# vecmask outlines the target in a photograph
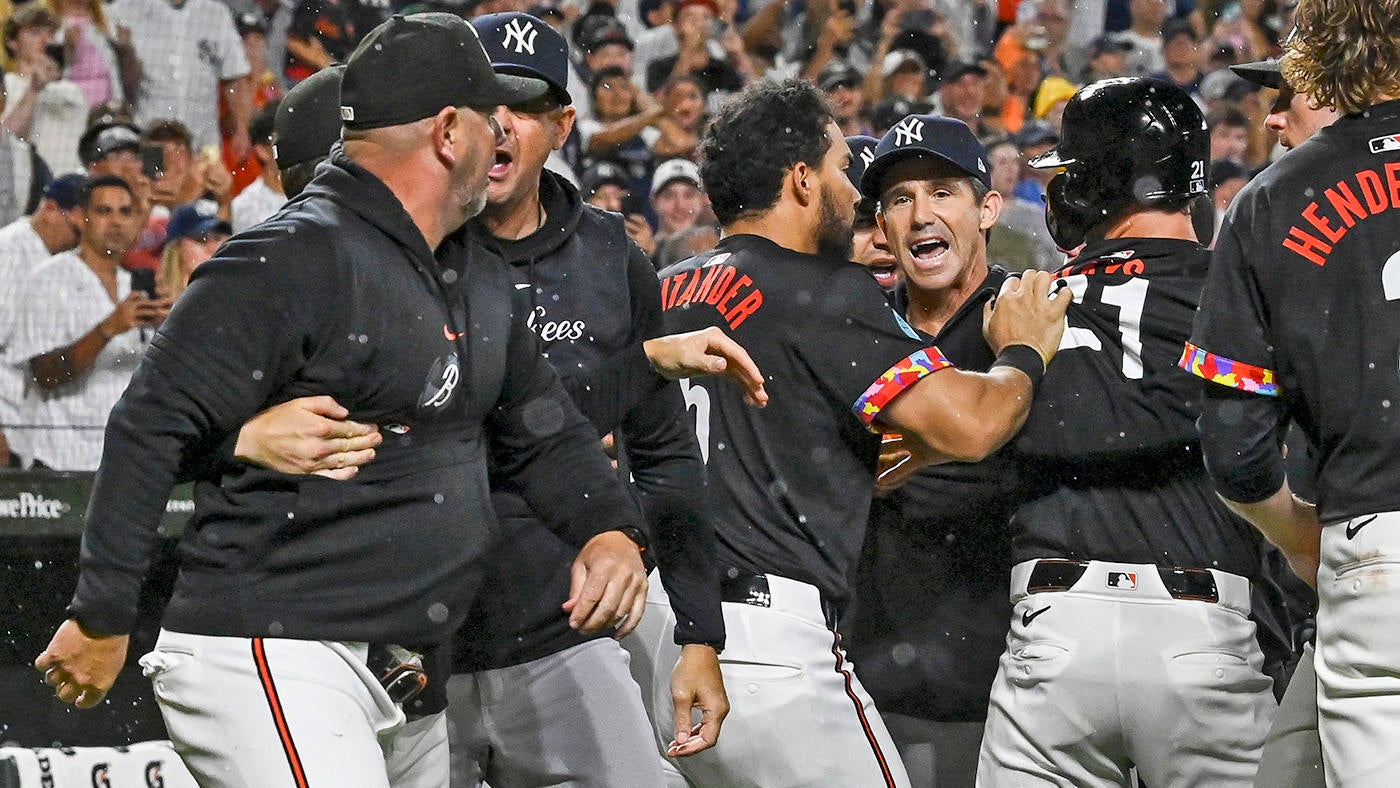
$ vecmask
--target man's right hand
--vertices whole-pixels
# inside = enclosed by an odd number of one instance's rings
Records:
[[[113,337],[137,327],[159,325],[171,309],[169,300],[151,298],[139,290],[134,290],[118,304],[111,314],[103,322],[102,328],[105,334]]]
[[[647,357],[658,374],[669,380],[717,374],[723,374],[735,380],[744,388],[746,400],[757,406],[765,406],[768,401],[762,374],[747,352],[719,328],[713,326],[701,330],[655,338],[643,343]]]
[[[987,303],[984,312],[984,334],[990,348],[998,354],[1008,345],[1022,344],[1036,349],[1047,366],[1055,355],[1065,328],[1065,314],[1073,296],[1066,287],[1051,292],[1056,282],[1050,273],[1042,271],[1028,271],[1021,276],[1008,278],[1003,284],[997,297]]]
[[[253,417],[240,429],[235,450],[236,459],[288,474],[314,474],[345,481],[355,476],[359,467],[371,461],[382,438],[377,426],[347,420],[350,412],[329,396],[315,396],[291,400],[268,409]]]

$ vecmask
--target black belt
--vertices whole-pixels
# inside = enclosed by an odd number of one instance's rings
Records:
[[[1169,594],[1176,599],[1218,602],[1219,598],[1214,575],[1209,570],[1156,567],[1162,582]],[[1080,580],[1088,567],[1088,562],[1059,559],[1040,559],[1032,569],[1027,579],[1027,593],[1068,591]],[[1130,588],[1136,585],[1126,573],[1110,571],[1108,579],[1108,587]]]
[[[771,608],[771,594],[769,581],[767,575],[740,575],[736,577],[724,577],[721,581],[721,598],[722,602],[745,604],[765,608]],[[839,605],[821,595],[821,607],[825,622],[830,629],[836,630],[839,619],[840,609]]]
[[[379,680],[389,696],[395,703],[405,704],[417,697],[428,685],[428,677],[423,666],[421,655],[398,646],[375,644],[370,644],[367,651],[366,666]]]

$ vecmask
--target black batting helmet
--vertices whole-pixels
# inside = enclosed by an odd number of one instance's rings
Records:
[[[1210,144],[1206,124],[1200,109],[1184,90],[1167,82],[1133,77],[1103,80],[1084,87],[1066,105],[1060,142],[1056,148],[1029,161],[1035,168],[1065,168],[1047,186],[1047,224],[1058,245],[1068,250],[1081,244],[1090,229],[1114,218],[1130,206],[1183,206],[1197,195],[1205,193]]]

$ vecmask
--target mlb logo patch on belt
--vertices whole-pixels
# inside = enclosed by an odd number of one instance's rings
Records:
[[[1107,587],[1125,590],[1133,590],[1137,588],[1137,573],[1132,572],[1114,571],[1109,571],[1107,574],[1106,583]]]

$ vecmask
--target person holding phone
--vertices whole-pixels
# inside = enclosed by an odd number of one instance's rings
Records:
[[[86,98],[78,85],[62,77],[63,48],[54,42],[60,27],[59,19],[41,4],[33,4],[16,11],[3,25],[5,74],[4,88],[8,101],[0,122],[14,134],[32,144],[54,173],[63,174],[83,170],[78,155],[78,142],[86,128],[88,108]]]
[[[150,328],[161,324],[169,310],[170,300],[158,299],[137,289],[133,277],[118,264],[137,236],[135,198],[131,185],[116,175],[95,176],[82,188],[74,214],[79,228],[78,248],[54,255],[29,272],[21,286],[15,338],[10,356],[27,367],[28,383],[21,409],[23,423],[44,427],[34,430],[30,446],[35,466],[63,470],[96,470],[102,453],[102,423],[128,383],[145,350]]]

